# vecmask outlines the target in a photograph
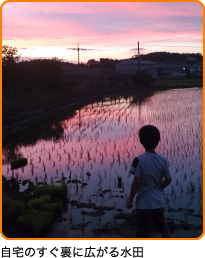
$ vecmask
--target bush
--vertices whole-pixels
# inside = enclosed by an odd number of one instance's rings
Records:
[[[28,235],[34,237],[32,236],[38,237],[43,235],[45,231],[46,231],[49,229],[53,222],[53,216],[52,212],[46,211],[40,211],[30,208],[25,212],[25,214],[18,218],[19,228],[20,226],[23,231],[27,232]]]
[[[42,92],[61,89],[67,85],[66,76],[61,63],[58,59],[54,58],[52,59],[34,60],[30,61],[15,63],[11,65],[4,66],[2,70],[2,80],[3,80],[2,84],[3,92],[5,93],[9,93],[18,91],[18,93],[37,91],[42,93]]]
[[[15,178],[11,178],[11,181],[2,176],[2,212],[3,224],[2,224],[4,233],[9,237],[12,232],[17,235],[28,237],[36,237],[45,236],[52,227],[57,218],[61,216],[63,212],[63,208],[67,208],[67,186],[65,183],[60,186],[50,185],[37,186],[33,187],[29,190],[29,195],[27,196],[26,190],[20,194],[19,189],[19,182]],[[30,194],[32,190],[32,195]]]
[[[28,207],[29,207],[36,210],[43,211],[47,211],[52,212],[52,213],[56,218],[56,216],[61,214],[63,210],[63,207],[62,202],[63,201],[59,200],[55,202],[52,202],[51,197],[50,195],[43,195],[38,198],[33,199],[28,202]]]
[[[14,200],[10,198],[7,196],[3,196],[2,201],[2,217],[4,222],[14,223],[19,216],[22,215],[25,209],[25,205],[24,205],[23,201],[18,200]]]
[[[28,206],[34,209],[41,210],[43,210],[46,204],[47,204],[51,202],[51,196],[47,195],[42,195],[41,197],[34,199],[33,199],[28,202]]]
[[[145,71],[141,71],[137,73],[136,74],[131,76],[131,78],[137,86],[149,86],[154,83],[154,79],[151,74]]]
[[[18,226],[21,226],[23,231],[29,233],[30,236],[38,237],[43,235],[45,231],[49,230],[53,223],[55,218],[56,218],[63,212],[63,207],[62,202],[67,203],[67,185],[63,184],[62,186],[50,185],[35,186],[34,191],[34,198],[28,202],[28,207],[24,215],[18,218],[17,223],[18,221]]]
[[[38,186],[34,188],[34,195],[38,197],[44,195],[50,195],[53,202],[54,201],[58,201],[59,199],[65,204],[67,201],[67,193],[68,191],[67,186],[64,182],[61,186],[51,185],[46,185]]]
[[[52,212],[55,217],[56,217],[60,214],[62,213],[63,209],[63,207],[62,202],[59,201],[55,203],[50,203],[45,205],[44,208],[45,212],[46,211]]]

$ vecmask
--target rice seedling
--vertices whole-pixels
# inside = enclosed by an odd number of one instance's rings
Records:
[[[118,184],[118,188],[122,188],[122,184],[123,186],[122,181],[122,177],[120,176],[117,177]]]
[[[43,170],[45,173],[46,168],[45,167],[44,161],[43,163]]]
[[[90,153],[87,149],[87,161],[89,162],[91,160]]]
[[[132,176],[129,176],[128,171],[134,157],[144,152],[139,142],[138,135],[138,131],[141,126],[145,124],[151,124],[155,125],[160,129],[161,135],[161,141],[157,149],[158,152],[164,155],[168,158],[173,178],[172,185],[165,191],[165,195],[168,200],[170,205],[179,205],[188,202],[188,196],[192,191],[197,200],[202,193],[203,156],[202,147],[202,139],[203,132],[201,107],[202,103],[201,97],[201,93],[195,89],[179,91],[159,92],[150,97],[150,101],[145,99],[142,103],[135,101],[136,97],[132,96],[125,98],[107,98],[103,103],[97,102],[92,105],[88,105],[81,109],[81,125],[79,129],[79,118],[77,114],[63,121],[64,127],[64,133],[60,141],[49,140],[45,141],[39,141],[33,146],[29,146],[24,149],[19,148],[19,152],[25,157],[29,157],[32,172],[29,174],[30,166],[24,167],[24,172],[18,171],[19,178],[28,176],[34,179],[36,175],[39,179],[46,171],[51,178],[62,179],[61,174],[67,171],[69,181],[74,176],[75,183],[73,185],[77,191],[77,195],[85,200],[94,193],[96,189],[109,185],[112,190],[118,189],[118,181],[117,177],[121,176],[122,184],[121,190],[127,194]],[[77,177],[84,183],[85,176],[89,183],[83,190],[84,194],[81,193],[82,189],[78,189]],[[13,172],[3,167],[3,173],[8,176],[11,176]],[[43,168],[37,165],[39,161],[43,164]],[[200,180],[196,181],[196,175],[200,175]],[[118,199],[118,205],[122,205],[122,201]],[[188,181],[192,178],[193,186]],[[187,184],[189,188],[189,194],[187,194]],[[72,190],[72,183],[68,185]],[[109,198],[103,200],[109,202]],[[196,98],[198,101],[191,101]]]
[[[191,181],[190,184],[189,189],[191,194],[193,194],[195,191],[195,187],[193,183]]]

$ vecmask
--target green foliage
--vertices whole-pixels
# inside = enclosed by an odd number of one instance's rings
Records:
[[[28,231],[31,235],[35,235],[37,237],[41,236],[45,230],[49,228],[53,223],[55,218],[62,214],[63,208],[62,203],[67,201],[67,186],[68,185],[64,184],[61,186],[50,185],[36,186],[34,189],[34,196],[36,197],[28,202],[28,208],[23,216],[21,216],[18,220],[19,225],[22,226],[24,231]]]
[[[74,85],[73,81],[67,77],[66,72],[62,65],[61,61],[56,58],[51,58],[53,59],[35,60],[28,61],[22,62],[6,61],[7,65],[2,65],[2,101],[3,117],[8,116],[15,116],[16,114],[31,110],[35,110],[36,108],[40,108],[56,104],[62,104],[58,102],[68,103],[70,95],[73,91]]]
[[[61,215],[63,208],[63,207],[61,202],[59,201],[55,203],[49,203],[44,206],[44,210],[47,211],[52,212],[56,218],[60,213]]]
[[[4,195],[2,199],[2,217],[4,222],[8,221],[10,223],[14,222],[16,218],[17,218],[21,215],[22,215],[25,209],[25,205],[24,205],[23,201],[18,200],[14,200],[10,198],[9,197]]]
[[[27,158],[18,158],[20,159],[11,160],[11,167],[12,169],[16,169],[27,165]]]
[[[61,199],[59,199],[53,203],[50,195],[43,195],[38,198],[33,199],[28,202],[28,207],[32,209],[34,209],[40,211],[47,211],[52,212],[52,213],[54,216],[55,217],[62,213],[63,209],[63,207]]]
[[[2,197],[2,210],[3,226],[5,230],[12,225],[12,228],[17,231],[16,233],[18,236],[18,230],[27,237],[36,237],[45,236],[47,232],[52,226],[57,218],[62,215],[64,209],[67,205],[67,186],[65,183],[60,186],[49,185],[37,186],[31,188],[30,190],[34,194],[28,195],[28,189],[21,193],[19,191],[19,185],[17,188],[16,185],[20,183],[15,179],[8,180],[4,177],[2,177],[3,186]],[[9,232],[5,232],[8,234],[7,236],[9,237]]]
[[[3,93],[9,93],[9,91],[17,92],[16,91],[25,93],[26,92],[30,92],[36,91],[40,93],[53,90],[61,90],[65,87],[67,87],[67,84],[65,72],[62,67],[61,62],[56,58],[52,58],[54,59],[37,60],[15,63],[12,65],[3,66],[2,71],[3,77],[2,75],[3,83],[2,82],[3,89]]]
[[[53,221],[53,213],[48,211],[42,211],[36,210],[32,208],[30,208],[26,210],[25,214],[19,217],[18,220],[18,225],[23,231],[27,232],[29,236],[33,236],[37,237],[41,236],[44,232],[45,231],[52,225]]]
[[[44,195],[50,195],[52,200],[53,201],[60,200],[64,203],[68,202],[67,201],[67,193],[68,191],[67,186],[64,182],[61,186],[52,185],[48,185],[36,186],[34,189],[34,195],[38,197]]]
[[[46,204],[50,203],[51,201],[51,196],[49,195],[43,195],[38,198],[33,199],[28,202],[28,206],[32,207],[34,209],[43,210]]]

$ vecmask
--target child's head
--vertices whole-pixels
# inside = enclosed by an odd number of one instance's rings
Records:
[[[146,150],[147,149],[155,149],[157,146],[160,140],[160,134],[159,129],[152,125],[145,125],[147,126],[143,126],[139,131],[139,134],[140,142]]]

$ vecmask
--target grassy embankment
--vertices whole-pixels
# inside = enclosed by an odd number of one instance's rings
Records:
[[[128,80],[122,80],[122,82],[120,78],[115,80],[103,79],[98,80],[94,79],[90,79],[82,80],[77,79],[72,81],[72,87],[70,87],[68,81],[68,87],[61,88],[48,91],[41,91],[41,92],[33,90],[24,92],[22,91],[19,92],[16,90],[7,94],[3,95],[2,99],[3,109],[3,118],[10,116],[14,116],[18,114],[23,112],[37,109],[42,108],[42,112],[48,110],[52,107],[58,107],[63,105],[67,105],[86,98],[100,94],[105,94],[123,93],[126,91],[147,90],[151,89],[152,90],[158,89],[163,90],[170,88],[200,87],[204,86],[203,85],[203,78],[191,78],[193,79],[181,78],[156,79],[154,83],[150,86],[140,86],[134,84]]]
[[[184,77],[180,77],[182,78],[171,78],[163,79],[165,78],[156,79],[154,85],[154,86],[158,86],[164,88],[170,87],[171,88],[179,88],[198,87],[202,87],[203,85],[203,78],[201,77],[197,77],[189,78],[191,79]]]

